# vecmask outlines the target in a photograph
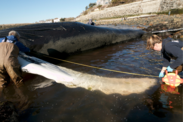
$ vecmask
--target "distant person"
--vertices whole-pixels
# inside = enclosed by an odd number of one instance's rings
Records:
[[[95,23],[91,20],[93,19],[89,19],[88,23],[87,24],[91,25],[95,25]]]
[[[3,38],[0,38],[0,72],[0,87],[6,87],[10,81],[10,78],[13,81],[16,86],[17,86],[22,83],[23,79],[22,77],[22,73],[20,68],[21,68],[17,58],[18,58],[19,51],[24,52],[30,52],[29,48],[25,47],[20,41],[19,43],[20,35],[18,32],[14,31],[10,31],[8,36]]]
[[[177,69],[179,74],[182,70],[183,72],[183,52],[182,48],[183,46],[183,42],[178,40],[174,40],[171,38],[169,38],[162,40],[161,37],[160,37],[156,35],[154,35],[150,36],[147,40],[147,49],[151,49],[156,51],[160,51],[163,57],[163,66],[159,74],[159,77],[164,77],[165,70],[167,70],[168,72],[172,72]],[[174,59],[174,62],[172,63],[170,63],[171,59]]]
[[[171,12],[170,10],[168,14],[170,17]]]

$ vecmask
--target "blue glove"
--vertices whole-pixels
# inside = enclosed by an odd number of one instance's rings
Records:
[[[173,72],[173,70],[169,65],[167,68],[168,73],[169,72]]]
[[[159,74],[159,78],[160,78],[164,77],[164,73],[160,72]]]

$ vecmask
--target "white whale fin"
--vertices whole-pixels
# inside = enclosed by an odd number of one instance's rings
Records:
[[[29,73],[34,74],[40,75],[49,79],[51,79],[59,83],[62,83],[68,85],[74,85],[75,83],[74,84],[74,79],[72,75],[67,72],[60,66],[59,67],[55,65],[40,59],[32,56],[29,56],[21,52],[20,51],[18,58],[18,60],[21,66],[22,71],[25,72]]]

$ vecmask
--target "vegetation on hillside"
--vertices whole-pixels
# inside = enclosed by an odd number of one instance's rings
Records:
[[[60,21],[61,22],[65,21],[65,18],[61,18]]]
[[[85,7],[85,10],[91,9],[92,7],[96,5],[96,3],[90,3],[89,5]]]
[[[97,7],[98,9],[102,9],[102,5],[98,5]]]
[[[91,8],[97,4],[95,3],[90,3],[89,6],[89,8]]]
[[[112,0],[110,5],[108,7],[118,6],[119,5],[126,4],[138,1],[142,1],[140,0]]]
[[[85,15],[89,13],[90,12],[94,11],[95,8],[93,7],[96,6],[96,3],[90,3],[89,5],[85,7],[85,11],[82,12],[83,15]]]
[[[68,17],[70,18],[62,18],[61,17],[60,22],[68,21],[72,21],[76,18],[72,17]]]
[[[168,14],[170,10],[170,14],[172,15],[177,14],[183,14],[183,8],[181,9],[172,9],[165,11],[156,13],[159,14]]]

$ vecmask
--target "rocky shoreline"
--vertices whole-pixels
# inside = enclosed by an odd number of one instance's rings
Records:
[[[119,21],[119,19],[112,19],[107,21],[105,20],[96,21],[95,23],[98,25],[105,24],[114,24],[131,25],[138,25],[139,27],[144,26],[152,26],[158,24],[163,24],[167,25],[169,29],[172,28],[177,28],[181,26],[182,25],[183,27],[182,19],[183,21],[183,14],[180,14],[176,15],[169,15],[171,16],[165,15],[160,15],[143,17],[137,18],[139,17],[131,18],[130,20],[130,17],[125,20],[122,17]]]
[[[152,34],[152,32],[157,31],[159,31],[173,29],[183,28],[183,21],[182,23],[183,18],[183,14],[178,14],[176,15],[160,15],[145,17],[138,18],[138,17],[130,19],[130,18],[125,20],[122,18],[121,20],[117,19],[110,20],[106,21],[104,20],[96,21],[96,25],[100,25],[113,24],[117,26],[118,24],[125,25],[137,26],[139,28],[147,32],[143,37],[144,40],[147,36]],[[170,37],[175,39],[179,39],[183,40],[183,30],[178,30],[180,31],[171,31],[163,33],[157,33],[157,35],[162,36],[160,37],[165,38]],[[147,28],[143,27],[146,26]]]

